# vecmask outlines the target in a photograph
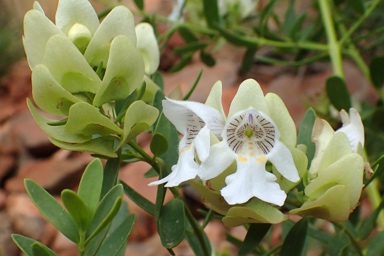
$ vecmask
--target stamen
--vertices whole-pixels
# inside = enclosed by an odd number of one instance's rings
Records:
[[[261,156],[266,155],[273,149],[275,142],[275,135],[276,127],[272,123],[262,116],[259,112],[254,109],[249,110],[245,111],[239,115],[232,117],[226,129],[227,141],[228,146],[237,154],[243,154],[251,156]],[[248,146],[243,147],[246,142]]]

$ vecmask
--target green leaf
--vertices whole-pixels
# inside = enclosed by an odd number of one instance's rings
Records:
[[[375,228],[377,219],[380,213],[384,206],[384,200],[382,200],[380,204],[366,220],[364,220],[364,221],[359,229],[358,233],[361,240],[366,239],[371,233],[374,228]]]
[[[159,233],[162,244],[165,248],[171,249],[178,245],[184,238],[185,234],[185,220],[184,203],[179,199],[175,198],[164,205],[161,209],[159,220]]]
[[[117,134],[121,135],[123,132],[121,128],[111,121],[111,119],[102,114],[99,109],[95,107],[88,103],[82,102],[71,105],[69,110],[69,114],[66,126],[66,131],[69,133],[78,134],[87,136],[92,135],[102,135]]]
[[[280,256],[284,256],[301,255],[302,252],[304,247],[307,234],[308,226],[308,221],[306,217],[304,217],[293,226],[287,235],[287,236],[284,241],[280,254]]]
[[[186,222],[186,228],[185,237],[188,243],[193,251],[195,255],[212,255],[212,250],[210,242],[206,234],[203,229],[202,232],[203,240],[207,248],[208,252],[205,251],[202,247],[202,245],[199,239],[196,235],[191,226],[189,222]]]
[[[374,179],[382,177],[384,173],[384,155],[382,155],[382,156],[378,158],[372,166],[372,168],[374,171],[373,175],[364,183],[364,187],[367,187]]]
[[[118,228],[108,236],[101,246],[96,255],[97,256],[106,256],[104,255],[116,256],[120,252],[121,248],[125,246],[127,242],[129,234],[131,232],[136,219],[136,215],[132,214],[124,220]]]
[[[49,253],[47,254],[41,254],[41,256],[46,255],[52,256],[56,256],[56,254],[54,252],[44,245],[37,241],[21,235],[16,234],[12,234],[11,236],[16,245],[28,256],[33,256],[37,254],[34,254],[33,247],[36,244],[40,245],[39,246],[44,248],[44,252]]]
[[[194,34],[191,30],[191,29],[184,25],[180,25],[178,28],[178,31],[180,35],[184,40],[184,41],[188,43],[198,41],[197,37]]]
[[[118,174],[120,169],[121,161],[119,158],[111,158],[109,159],[108,159],[105,165],[103,175],[103,181],[102,190],[100,198],[100,201],[116,184],[117,179],[118,181]]]
[[[80,182],[78,191],[78,195],[82,200],[85,204],[91,216],[93,217],[100,199],[101,192],[103,180],[103,167],[102,163],[100,159],[94,159],[86,168],[83,174]]]
[[[333,106],[339,111],[343,109],[347,111],[351,108],[351,100],[350,95],[346,86],[345,81],[341,78],[337,76],[332,76],[327,79],[326,84],[326,89],[328,97]]]
[[[306,112],[301,123],[300,127],[299,127],[297,144],[304,144],[307,148],[306,154],[308,159],[309,164],[312,160],[314,156],[315,152],[315,143],[312,142],[312,132],[315,121],[317,117],[315,111],[311,108],[309,108]]]
[[[150,168],[144,175],[145,178],[150,178],[158,176],[158,174],[154,168]]]
[[[142,0],[134,0],[134,2],[138,8],[138,9],[143,10],[144,10],[144,1]]]
[[[256,248],[267,233],[269,230],[271,226],[271,224],[251,224],[248,230],[245,238],[239,250],[238,256],[239,255],[246,255]]]
[[[74,151],[84,151],[93,153],[102,156],[110,158],[115,158],[118,156],[117,155],[114,151],[114,147],[115,143],[114,142],[113,137],[101,137],[87,141],[83,143],[78,143],[76,144],[58,140],[55,138],[50,137],[49,140],[55,145],[60,148],[69,150]]]
[[[37,105],[43,110],[50,113],[55,115],[64,116],[68,115],[69,107],[75,103],[81,102],[81,100],[73,95],[61,86],[58,81],[54,78],[46,66],[42,65],[37,65],[32,71],[32,92],[33,98]]]
[[[132,93],[136,89],[140,87],[144,74],[144,62],[138,50],[130,38],[124,35],[118,35],[113,39],[111,43],[107,69],[102,82],[96,93],[93,103],[94,106],[100,106],[105,103],[116,100],[124,99]]]
[[[32,244],[32,255],[35,256],[56,256],[56,253],[55,253],[50,249],[44,245],[37,241]]]
[[[166,164],[165,169],[165,175],[171,172],[171,167],[177,163],[178,157],[178,144],[179,140],[178,133],[176,129],[170,121],[165,117],[163,113],[161,113],[157,120],[155,125],[154,134],[158,133],[162,134],[166,138],[168,138],[168,149],[164,154],[158,155],[163,159],[165,164]],[[165,98],[163,92],[159,91],[155,94],[154,106],[161,112],[162,110],[162,102]]]
[[[365,9],[364,1],[362,0],[348,0],[347,3],[347,5],[352,7],[354,10],[358,12],[358,14],[362,15],[364,14],[366,10]]]
[[[149,128],[156,120],[158,118],[159,112],[156,108],[147,104],[143,100],[138,100],[131,104],[127,110],[125,115],[124,122],[123,135],[118,148],[120,148],[128,141],[132,139],[142,132]]]
[[[254,62],[254,58],[257,51],[257,47],[248,47],[246,51],[243,56],[242,63],[240,69],[240,74],[244,74],[249,71]]]
[[[148,213],[152,215],[156,214],[155,213],[155,205],[150,201],[137,192],[127,184],[120,180],[120,182],[123,186],[124,192],[130,199],[142,209]]]
[[[384,74],[383,70],[384,64],[384,58],[383,56],[381,57],[377,57],[372,60],[369,67],[371,76],[372,82],[376,89],[379,90],[383,87],[384,83]]]
[[[65,209],[45,190],[40,186],[33,181],[29,179],[25,179],[24,184],[27,192],[32,201],[35,205],[46,218],[64,235],[73,242],[77,243],[79,240],[79,235],[76,226],[71,217]]]
[[[335,235],[332,238],[329,242],[327,246],[327,255],[346,255],[344,252],[350,244],[350,240],[346,234],[339,229],[336,229]]]
[[[161,90],[164,90],[164,81],[163,77],[161,73],[157,71],[158,72],[156,72],[152,75],[152,79],[155,84],[158,85]]]
[[[228,42],[233,44],[233,45],[245,47],[250,48],[255,48],[259,45],[258,44],[256,41],[249,37],[247,37],[243,35],[232,33],[228,31],[224,28],[219,26],[217,29],[219,30],[221,34]]]
[[[189,64],[191,62],[193,55],[193,53],[188,53],[190,54],[185,54],[180,61],[177,62],[173,67],[169,69],[169,72],[175,72],[179,71]]]
[[[177,47],[174,49],[175,53],[179,54],[180,56],[184,56],[187,54],[192,54],[198,50],[205,48],[208,44],[204,42],[192,42],[180,47]]]
[[[216,62],[212,55],[208,53],[203,50],[201,50],[200,53],[200,58],[203,63],[209,67],[215,66]]]
[[[370,256],[383,255],[384,253],[384,242],[383,244],[384,238],[384,231],[382,231],[374,236],[371,241],[369,241],[367,248],[366,256]]]
[[[85,231],[90,223],[91,221],[91,217],[89,212],[85,204],[81,198],[73,191],[71,190],[66,189],[62,191],[61,196],[64,205],[74,221],[80,231]]]
[[[217,0],[210,0],[208,1],[203,1],[204,15],[208,25],[208,27],[213,28],[215,28],[219,23],[219,13],[218,4]]]
[[[95,215],[91,224],[87,231],[87,235],[86,244],[95,236],[100,232],[109,224],[110,224],[117,213],[118,212],[122,202],[123,189],[121,183],[113,187],[105,196],[101,201],[96,211]]]
[[[87,136],[78,134],[71,134],[67,132],[66,133],[65,126],[63,125],[58,126],[54,125],[49,125],[50,123],[54,123],[58,122],[56,120],[48,119],[40,115],[39,111],[36,109],[30,99],[27,99],[27,104],[30,111],[35,121],[42,130],[49,136],[55,139],[55,140],[62,141],[69,143],[83,143],[88,141],[91,140],[91,135]]]
[[[166,152],[168,148],[168,142],[165,136],[159,133],[157,133],[153,135],[150,145],[150,149],[154,156],[158,156]]]

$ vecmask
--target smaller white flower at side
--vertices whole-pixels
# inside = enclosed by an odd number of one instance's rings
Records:
[[[345,110],[341,110],[340,113],[340,117],[343,124],[341,128],[335,131],[344,133],[347,137],[350,143],[352,151],[356,153],[359,142],[363,148],[365,142],[364,137],[364,127],[360,116],[357,110],[353,108],[352,107],[349,111],[349,116],[348,114]]]
[[[148,184],[151,186],[166,183],[166,187],[178,186],[182,182],[195,178],[199,169],[199,165],[195,159],[195,152],[196,152],[198,159],[202,162],[206,160],[209,154],[210,144],[210,133],[212,132],[215,136],[220,137],[225,121],[221,112],[215,108],[201,103],[188,101],[180,101],[167,99],[163,101],[163,113],[175,126],[178,131],[184,135],[179,144],[179,158],[177,164],[172,167],[172,171],[169,175],[162,179]]]
[[[251,107],[248,109],[235,113],[227,121],[222,134],[223,140],[211,147],[209,158],[202,163],[198,175],[203,180],[208,180],[217,176],[230,166],[233,161],[236,161],[237,167],[236,172],[226,177],[225,181],[227,185],[221,190],[221,194],[228,204],[239,204],[247,202],[251,197],[256,197],[263,201],[277,205],[282,206],[286,198],[285,192],[281,190],[279,185],[276,181],[276,176],[270,172],[266,171],[265,166],[269,160],[283,176],[292,182],[296,182],[300,179],[291,154],[288,148],[279,140],[280,134],[274,122],[265,114]]]

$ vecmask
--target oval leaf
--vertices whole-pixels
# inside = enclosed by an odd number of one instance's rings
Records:
[[[103,180],[103,167],[102,163],[100,159],[94,159],[86,168],[83,174],[80,182],[78,191],[78,195],[86,205],[92,217],[95,212],[100,199],[101,192]]]
[[[384,62],[384,57],[376,57],[378,58],[374,58],[370,64],[370,73],[373,85],[374,85],[376,89],[380,89],[383,87],[384,83],[384,74],[383,70]]]
[[[337,76],[332,76],[327,79],[326,84],[326,90],[330,101],[335,108],[339,111],[343,110],[341,109],[348,110],[351,108],[351,100],[350,95],[346,86],[345,81],[341,78]]]
[[[307,218],[304,217],[293,226],[287,235],[287,236],[284,241],[280,254],[280,256],[284,256],[301,255],[304,247],[307,234],[308,226],[308,222]]]
[[[84,202],[83,201],[74,191],[66,189],[62,191],[61,196],[64,205],[69,213],[72,217],[77,226],[80,231],[85,231],[91,221],[89,212]]]
[[[87,232],[87,237],[86,244],[96,235],[100,232],[109,224],[110,224],[116,214],[119,210],[120,206],[122,202],[123,189],[121,184],[120,184],[113,187],[105,196],[100,203],[96,211],[95,215],[91,224]]]
[[[168,142],[165,136],[159,133],[156,133],[152,138],[150,145],[150,149],[154,156],[158,156],[166,152],[168,148]]]
[[[68,238],[72,241],[76,243],[79,241],[79,235],[76,226],[71,217],[65,209],[45,190],[40,186],[33,181],[28,179],[27,178],[24,182],[25,187],[28,194],[32,201],[35,205],[40,211],[56,228]]]
[[[184,204],[181,200],[176,198],[170,201],[163,206],[160,213],[159,220],[159,233],[162,244],[165,248],[169,249],[173,248],[179,244],[184,238],[185,234],[185,219]]]

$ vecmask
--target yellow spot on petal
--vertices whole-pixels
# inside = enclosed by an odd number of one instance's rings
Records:
[[[181,150],[181,152],[183,152],[188,151],[191,147],[191,145],[190,145],[186,147]]]
[[[247,162],[248,160],[248,158],[242,156],[238,156],[238,160],[242,162]]]
[[[254,158],[255,154],[254,152],[250,152],[249,154],[252,158],[253,156]]]
[[[252,151],[253,149],[254,151],[254,149],[251,145],[248,149]]]
[[[257,162],[260,163],[264,162],[266,157],[264,156],[260,156],[262,157],[257,158]]]

